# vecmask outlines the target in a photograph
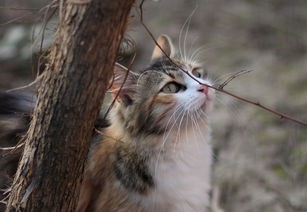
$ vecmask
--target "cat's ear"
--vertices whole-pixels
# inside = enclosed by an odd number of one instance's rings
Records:
[[[174,56],[175,52],[175,50],[172,43],[171,39],[166,35],[160,35],[157,40],[157,44],[158,42],[159,46],[156,45],[154,49],[152,54],[151,61],[155,61],[160,59],[164,57],[165,57],[165,55],[171,58]],[[161,51],[160,47],[161,47],[164,52]]]
[[[129,106],[133,103],[133,99],[132,97],[135,92],[136,82],[137,78],[137,74],[130,71],[125,67],[117,63],[116,63],[114,67],[114,74],[112,79],[111,80],[111,85],[109,91],[113,96],[114,97],[118,96],[117,100],[125,106]]]

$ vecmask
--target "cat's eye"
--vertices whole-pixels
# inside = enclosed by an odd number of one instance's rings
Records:
[[[174,82],[171,82],[167,84],[161,89],[161,92],[168,93],[176,93],[180,91],[180,90],[184,90],[185,88],[184,86]]]
[[[201,72],[199,71],[201,70],[196,68],[192,70],[193,77],[194,76],[198,78],[201,78],[202,76]]]

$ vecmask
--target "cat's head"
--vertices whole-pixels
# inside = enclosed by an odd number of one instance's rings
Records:
[[[121,88],[117,101],[117,105],[113,113],[113,118],[126,129],[130,132],[135,135],[139,133],[144,134],[161,134],[172,130],[176,131],[180,128],[187,128],[192,127],[193,123],[203,123],[207,122],[207,115],[213,105],[214,95],[214,90],[205,85],[200,84],[199,82],[209,85],[212,85],[207,76],[207,72],[203,68],[201,63],[185,61],[181,58],[176,57],[175,50],[171,41],[167,36],[163,35],[156,40],[164,52],[157,46],[154,48],[152,56],[152,64],[139,73],[129,72],[127,76],[127,69],[119,65],[115,69],[115,78],[112,88],[115,94]],[[186,73],[184,71],[188,72],[190,76]]]

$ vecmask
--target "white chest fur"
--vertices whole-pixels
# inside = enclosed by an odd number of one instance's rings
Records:
[[[181,137],[172,148],[165,153],[154,160],[152,164],[154,176],[155,187],[154,191],[147,196],[143,201],[144,204],[149,211],[200,211],[204,212],[209,204],[208,194],[210,187],[210,179],[212,155],[208,132],[207,133],[191,131],[193,132],[181,136]]]

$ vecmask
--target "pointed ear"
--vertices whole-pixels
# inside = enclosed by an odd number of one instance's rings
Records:
[[[116,97],[118,92],[119,92],[117,100],[125,106],[130,106],[133,102],[133,101],[132,97],[135,92],[136,81],[137,79],[137,74],[130,71],[125,67],[118,63],[116,63],[114,67],[114,76],[110,83],[112,83],[109,90],[113,97]]]
[[[151,61],[155,61],[164,57],[165,57],[165,54],[169,57],[172,58],[174,56],[175,52],[171,39],[166,35],[160,35],[157,40],[157,44],[158,42],[159,46],[156,45],[154,49],[152,54]],[[160,46],[162,48],[165,53],[166,54],[163,53],[159,47]]]

